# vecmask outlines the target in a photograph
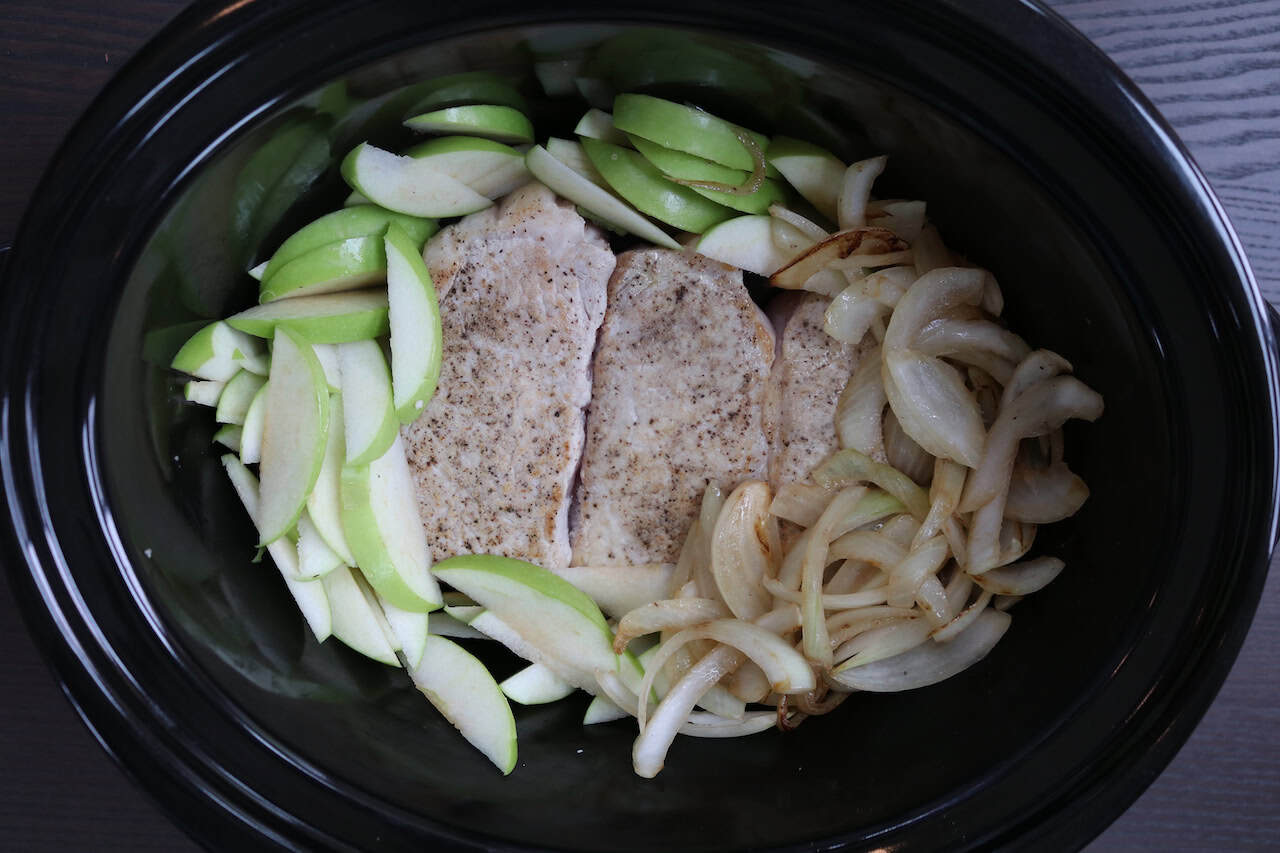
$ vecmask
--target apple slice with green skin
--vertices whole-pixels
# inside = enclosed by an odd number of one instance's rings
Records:
[[[238,425],[228,424],[220,428],[214,433],[213,442],[220,444],[238,454],[241,449],[242,427]]]
[[[407,112],[414,115],[437,109],[465,104],[501,104],[522,111],[526,108],[525,99],[510,82],[488,72],[465,72],[440,79],[440,85],[432,87],[430,91],[418,100]]]
[[[312,343],[312,350],[322,367],[331,394],[338,393],[341,388],[340,373],[337,344]]]
[[[591,108],[582,117],[574,128],[574,132],[577,136],[592,138],[622,146],[627,146],[631,145],[627,135],[617,129],[614,123],[612,115],[600,109]]]
[[[321,246],[285,264],[260,284],[258,301],[266,303],[285,298],[296,298],[352,290],[380,283],[384,280],[386,264],[381,235],[357,237]]]
[[[779,136],[772,140],[766,157],[793,188],[823,215],[833,222],[837,220],[837,202],[847,168],[845,164],[825,149],[807,142],[788,137]]]
[[[439,171],[427,162],[410,157],[397,155],[363,142],[347,155],[341,166],[342,175],[350,186],[381,207],[408,215],[437,218],[466,215],[491,206],[492,201],[454,178]]]
[[[302,296],[270,302],[247,309],[228,318],[227,323],[233,327],[254,336],[266,338],[272,337],[277,327],[286,328],[313,344],[333,344],[372,339],[389,331],[386,294],[381,289]]]
[[[606,567],[574,566],[552,569],[554,573],[591,597],[604,613],[614,618],[619,618],[634,609],[668,597],[668,587],[675,568],[674,564],[651,564],[643,565]]]
[[[557,194],[573,202],[620,229],[662,247],[679,250],[681,246],[657,225],[642,215],[631,205],[615,196],[611,191],[596,184],[550,154],[545,148],[535,145],[526,155],[526,163],[534,176]]]
[[[262,441],[264,431],[269,381],[256,394],[247,411],[244,423],[242,427],[240,455],[242,461],[247,464],[255,464],[260,462]]]
[[[345,466],[366,465],[386,453],[398,433],[400,424],[393,404],[391,375],[380,345],[372,340],[339,345],[338,356],[344,400],[343,413],[343,426],[345,437]]]
[[[528,118],[518,110],[509,106],[490,104],[475,104],[445,108],[417,115],[405,120],[404,125],[416,131],[437,134],[460,134],[477,136],[508,144],[532,143],[534,139],[534,129]]]
[[[253,399],[266,381],[263,377],[245,370],[241,370],[229,380],[218,398],[215,418],[218,423],[242,425]]]
[[[330,396],[330,421],[324,456],[316,482],[307,500],[307,514],[318,533],[328,547],[348,566],[354,566],[356,561],[347,542],[342,524],[341,483],[341,474],[345,459],[344,396],[339,393]]]
[[[737,170],[679,151],[668,149],[637,136],[630,136],[631,141],[638,152],[665,175],[673,179],[715,182],[733,186],[742,186],[749,181],[751,174]],[[760,214],[766,212],[770,205],[785,202],[786,194],[781,184],[766,177],[757,191],[748,195],[742,195],[700,187],[688,187],[695,192],[710,200],[745,213]]]
[[[517,744],[515,722],[509,703],[496,682],[481,662],[457,644],[443,637],[429,636],[420,663],[409,672],[414,684],[454,727],[505,775],[510,773],[517,761]]]
[[[207,380],[191,380],[184,384],[184,398],[189,402],[215,408],[227,384],[223,381]]]
[[[531,180],[522,153],[507,145],[481,137],[467,136],[449,136],[433,139],[410,148],[404,155],[425,163],[457,180],[490,199],[496,199],[506,195]]]
[[[768,151],[769,140],[762,134],[741,128],[702,110],[648,95],[620,94],[613,101],[613,120],[617,129],[648,140],[669,149],[680,151],[736,169],[751,172],[755,166],[751,153],[738,137],[739,131],[749,136],[762,151]]]
[[[200,379],[224,382],[229,381],[241,368],[264,376],[268,371],[267,355],[261,341],[233,328],[222,321],[216,321],[199,330],[178,350],[171,363],[172,368]]]
[[[391,222],[395,222],[421,246],[439,227],[434,220],[400,214],[371,204],[343,208],[321,217],[300,229],[283,242],[269,260],[263,278],[268,278],[286,264],[322,246],[356,237],[381,235]]]
[[[548,153],[553,157],[583,177],[612,194],[607,183],[592,163],[579,142],[572,140],[550,137],[545,147]]]
[[[341,566],[346,565],[342,558],[329,547],[312,521],[308,512],[304,510],[297,523],[297,543],[299,570],[300,578],[309,579],[321,577]]]
[[[604,695],[595,696],[584,713],[583,726],[610,722],[630,716],[627,712],[618,706]]]
[[[265,261],[251,268],[247,271],[248,275],[256,280],[261,281],[269,264],[269,261]]]
[[[424,411],[435,392],[443,357],[441,320],[435,288],[422,256],[405,234],[394,225],[389,227],[385,238],[388,267],[387,279],[390,323],[391,374],[394,407],[402,424],[410,424]]]
[[[362,588],[360,580],[350,568],[341,565],[316,582],[323,584],[329,598],[333,614],[332,635],[354,650],[376,661],[392,666],[398,666],[399,662],[392,644],[387,637],[388,631],[382,614],[375,604],[371,602]]]
[[[430,619],[435,613],[431,614],[404,610],[395,606],[375,594],[377,603],[381,609],[397,646],[404,656],[406,666],[410,668],[416,667],[420,662],[426,646],[427,638],[430,633]]]
[[[732,217],[734,213],[731,209],[703,197],[691,189],[670,181],[652,164],[637,152],[594,139],[584,138],[581,143],[591,161],[608,183],[611,189],[641,212],[682,230],[700,234],[717,223]]]
[[[267,547],[269,554],[284,578],[286,585],[317,640],[322,642],[331,634],[333,614],[325,588],[320,581],[295,580],[299,574],[296,549],[286,538],[277,540]],[[257,479],[241,461],[231,454],[221,456],[221,461],[239,497],[256,526],[259,512],[259,484]]]
[[[418,511],[417,498],[402,441],[398,435],[383,456],[366,466],[344,466],[341,480],[342,520],[347,542],[363,575],[382,598],[401,609],[425,613],[441,606],[440,590],[431,572],[426,537]]]
[[[429,634],[450,637],[457,639],[474,639],[489,640],[488,636],[455,617],[444,611],[433,611],[429,615]]]
[[[325,453],[329,416],[330,397],[326,377],[309,344],[286,330],[277,329],[273,342],[271,370],[267,393],[260,465],[261,483],[259,525],[263,546],[272,543],[294,527],[317,480]]]
[[[546,569],[523,561],[489,555],[462,555],[449,558],[436,565],[434,573],[439,579],[467,595],[508,626],[527,644],[547,659],[533,661],[547,663],[554,672],[566,680],[593,693],[598,691],[594,674],[598,670],[618,670],[618,658],[612,650],[612,634],[602,613],[589,597]],[[485,630],[473,620],[473,627]]]
[[[694,251],[722,262],[767,277],[793,259],[778,248],[772,236],[773,219],[770,215],[749,215],[735,218],[719,224],[705,232],[693,245]]]
[[[551,703],[567,697],[574,691],[573,685],[563,680],[542,664],[533,663],[522,670],[502,681],[499,686],[508,699],[523,705],[531,705]]]
[[[352,190],[343,202],[343,207],[351,207],[361,205],[368,205],[373,203],[358,190]]]

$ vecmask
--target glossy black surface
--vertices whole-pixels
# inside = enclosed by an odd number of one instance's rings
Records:
[[[1202,179],[1116,70],[1054,18],[1027,4],[900,3],[891,19],[866,2],[835,16],[815,5],[637,3],[616,14],[584,4],[476,3],[454,9],[385,2],[206,6],[189,12],[123,72],[66,142],[27,216],[4,292],[3,474],[14,532],[6,560],[35,632],[97,735],[197,838],[222,848],[265,844],[407,849],[430,839],[459,846],[537,845],[585,849],[707,849],[840,843],[951,849],[988,844],[1074,846],[1093,836],[1159,772],[1206,708],[1245,634],[1276,528],[1276,350],[1270,327],[1235,240]],[[1042,594],[1019,605],[1009,637],[978,669],[917,695],[864,697],[786,737],[771,733],[743,742],[680,742],[655,782],[630,774],[630,726],[580,727],[581,702],[519,713],[521,764],[505,781],[471,751],[397,674],[309,638],[269,567],[249,564],[250,530],[217,468],[206,417],[174,405],[168,378],[146,360],[145,333],[248,303],[252,282],[232,274],[282,231],[341,201],[342,189],[318,168],[366,135],[392,143],[397,105],[363,111],[321,89],[341,76],[358,100],[437,74],[480,68],[525,71],[534,44],[569,37],[532,23],[617,17],[617,22],[717,30],[735,42],[667,33],[668,49],[636,51],[634,31],[593,53],[594,71],[622,88],[686,94],[764,131],[785,130],[837,146],[845,157],[888,151],[893,158],[885,189],[925,197],[948,240],[1001,276],[1012,324],[1030,340],[1063,352],[1109,404],[1099,424],[1069,433],[1070,458],[1093,488],[1093,499],[1074,521],[1044,534],[1042,549],[1065,556],[1071,569]],[[285,126],[304,126],[313,166],[297,174],[299,204],[258,205],[247,223],[236,217],[236,176]],[[552,123],[555,105],[533,104]]]

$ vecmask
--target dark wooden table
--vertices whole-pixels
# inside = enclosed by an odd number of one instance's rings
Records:
[[[1213,182],[1244,241],[1266,296],[1280,304],[1280,0],[1051,0],[1053,5],[1118,61],[1166,113]],[[0,586],[0,851],[91,850],[176,851],[193,846],[110,761],[72,711],[24,631],[6,584]],[[1091,846],[1090,850],[1280,850],[1280,689],[1275,661],[1280,655],[1280,580],[1274,570],[1250,635],[1226,685],[1189,743],[1141,799]],[[0,136],[0,243],[8,243],[44,163],[76,116],[122,62],[186,4],[181,0],[58,0],[54,3],[5,0],[0,6],[0,112],[7,126]]]

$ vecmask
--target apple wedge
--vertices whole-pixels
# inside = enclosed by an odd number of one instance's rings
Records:
[[[340,345],[337,350],[344,399],[343,414],[343,426],[345,441],[345,466],[366,465],[386,453],[398,433],[400,424],[393,404],[392,377],[380,346],[375,341],[362,341]]]
[[[518,635],[520,639],[547,659],[533,661],[547,664],[560,677],[593,693],[598,692],[595,671],[618,669],[618,658],[612,650],[612,634],[602,613],[590,598],[570,584],[544,568],[523,561],[489,555],[460,555],[441,561],[433,570],[436,577],[472,598]],[[473,627],[485,630],[473,620]]]
[[[220,428],[214,433],[213,442],[220,444],[238,454],[241,449],[242,427],[238,425],[230,424],[226,424]]]
[[[265,420],[269,381],[256,394],[247,411],[242,429],[241,437],[240,458],[245,464],[255,464],[260,462],[262,442],[265,424]]]
[[[611,193],[605,180],[591,162],[579,142],[555,137],[547,139],[546,148],[547,152],[553,157],[593,183]]]
[[[212,380],[192,380],[185,383],[183,387],[184,399],[190,402],[210,407],[216,407],[219,400],[226,387],[227,382]]]
[[[501,682],[499,686],[508,699],[523,705],[545,704],[563,699],[574,691],[573,685],[563,680],[543,664],[533,663]]]
[[[528,118],[518,110],[510,106],[491,104],[474,104],[444,108],[414,116],[404,121],[404,126],[419,132],[438,134],[463,134],[481,137],[508,144],[532,143],[534,139],[534,129]]]
[[[388,295],[390,319],[391,379],[394,406],[401,423],[410,424],[421,414],[434,395],[442,363],[442,327],[436,293],[430,274],[419,251],[403,232],[393,225],[389,227],[385,237],[385,248],[388,261]]]
[[[308,512],[304,510],[297,523],[297,541],[299,576],[304,579],[311,579],[321,577],[341,566],[346,565],[342,558],[328,546],[311,519]]]
[[[591,138],[583,138],[582,145],[592,163],[608,183],[611,189],[641,212],[682,230],[700,234],[712,226],[733,216],[731,209],[703,197],[689,188],[668,180],[656,167],[637,152]]]
[[[421,246],[439,227],[434,220],[401,214],[370,204],[346,207],[321,217],[300,229],[283,242],[270,259],[262,277],[268,278],[286,264],[322,246],[356,237],[379,236],[391,222],[395,222]]]
[[[801,140],[779,136],[771,141],[767,158],[793,188],[823,215],[833,222],[837,221],[837,202],[844,180],[847,167],[842,161],[823,148]]]
[[[442,637],[429,636],[420,663],[409,672],[415,685],[452,725],[505,775],[514,769],[517,758],[516,728],[510,705],[496,682],[481,662],[455,643]]]
[[[604,695],[599,695],[594,697],[584,713],[583,726],[610,722],[630,716],[629,714]]]
[[[325,588],[320,581],[304,581],[294,579],[299,575],[296,551],[292,543],[284,539],[278,539],[266,548],[268,552],[284,579],[287,588],[297,604],[305,620],[318,641],[322,642],[332,633],[332,609]],[[221,456],[221,461],[243,505],[256,527],[259,508],[259,484],[257,479],[242,462],[231,453]]]
[[[599,567],[571,566],[552,570],[555,574],[586,594],[598,605],[603,612],[614,618],[619,618],[634,609],[656,601],[670,597],[668,587],[675,568],[673,564],[653,564],[647,565]]]
[[[344,396],[340,393],[330,396],[330,418],[324,457],[321,464],[321,469],[311,492],[307,499],[307,514],[319,535],[330,549],[348,566],[354,566],[356,561],[350,550],[342,525],[341,474],[345,457]]]
[[[243,425],[249,407],[253,399],[266,381],[263,377],[246,370],[242,370],[230,379],[218,398],[215,417],[217,423]]]
[[[247,270],[247,274],[256,280],[261,281],[264,275],[269,262],[270,261],[265,261]]]
[[[699,109],[648,95],[620,94],[613,101],[613,119],[616,129],[648,140],[669,149],[680,151],[736,169],[750,172],[755,167],[751,153],[738,137],[740,132],[749,136],[762,151],[767,151],[769,140],[764,135],[741,128]]]
[[[224,382],[229,381],[241,368],[263,376],[268,372],[267,356],[261,341],[233,328],[221,320],[203,327],[185,342],[174,356],[170,366],[174,369],[200,379]]]
[[[627,135],[617,129],[614,123],[612,115],[600,109],[591,108],[582,117],[573,130],[576,136],[592,138],[626,147],[631,145]]]
[[[387,333],[388,327],[386,294],[379,289],[298,297],[265,303],[233,315],[226,320],[230,326],[255,336],[265,338],[273,337],[276,327],[286,328],[312,344],[332,344],[371,339]]]
[[[398,435],[383,456],[366,466],[344,466],[341,480],[342,520],[347,542],[363,575],[378,594],[396,607],[414,612],[428,612],[441,606],[440,590],[431,572],[426,537],[419,515],[416,496],[402,441]]]
[[[386,262],[381,235],[355,237],[318,247],[284,264],[262,281],[259,290],[259,302],[266,303],[287,298],[294,298],[352,290],[380,283],[385,277]]]
[[[384,616],[397,646],[403,654],[406,666],[410,668],[416,667],[420,663],[430,632],[431,618],[434,614],[402,610],[375,593],[374,597]]]
[[[260,466],[261,483],[259,525],[263,546],[271,543],[293,528],[317,480],[325,453],[329,416],[329,391],[322,367],[307,343],[286,330],[278,329],[273,339],[271,370],[267,394]]]
[[[360,579],[350,568],[340,566],[319,579],[328,595],[333,613],[333,636],[354,650],[376,661],[392,666],[400,666],[393,645],[388,639],[389,629],[386,625],[383,615],[362,589]]]
[[[408,215],[437,218],[466,215],[490,206],[492,201],[454,178],[439,171],[428,163],[409,157],[397,155],[363,142],[343,160],[341,173],[350,186],[381,207]]]
[[[457,639],[474,639],[487,640],[491,638],[462,621],[442,610],[429,613],[428,634],[450,637]]]
[[[423,85],[426,90],[407,112],[412,115],[459,104],[501,104],[523,110],[526,104],[525,99],[509,81],[489,71],[465,72],[440,78]]]
[[[639,153],[667,177],[680,180],[712,182],[738,187],[745,185],[751,177],[750,173],[729,168],[687,153],[663,147],[633,134],[629,139]],[[765,213],[771,205],[785,201],[786,194],[781,184],[766,177],[755,192],[743,195],[697,186],[688,187],[705,198],[744,213],[757,214]]]
[[[530,171],[536,178],[555,192],[622,230],[662,247],[679,250],[680,246],[673,238],[630,205],[551,155],[544,147],[534,145],[525,156]]]
[[[450,176],[490,199],[499,199],[532,179],[525,165],[523,154],[510,146],[481,137],[467,136],[449,136],[429,140],[406,151],[404,155],[420,161]]]
[[[337,344],[312,343],[312,350],[321,365],[324,374],[331,394],[339,393],[341,386]]]
[[[779,249],[772,235],[773,219],[770,215],[748,215],[727,220],[706,231],[693,245],[694,251],[722,262],[767,277],[789,263],[793,257]]]

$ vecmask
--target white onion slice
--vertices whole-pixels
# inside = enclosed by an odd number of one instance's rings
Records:
[[[884,155],[852,163],[846,170],[837,201],[837,222],[842,229],[853,228],[863,226],[866,221],[866,210],[873,183],[883,172],[887,164],[887,156]]]
[[[805,656],[823,665],[831,665],[831,651],[826,634],[824,613],[821,600],[824,569],[830,561],[828,554],[830,543],[838,534],[838,528],[855,510],[868,491],[863,487],[854,486],[843,490],[835,497],[814,526],[808,531],[810,535],[804,549],[800,588],[804,598],[801,608],[803,645]]]
[[[835,651],[835,659],[842,662],[832,671],[833,675],[855,668],[868,665],[877,661],[897,656],[928,641],[932,626],[929,621],[921,618],[914,618],[896,622],[866,631],[846,643]]]
[[[922,448],[901,429],[896,417],[890,410],[885,416],[883,425],[886,455],[890,466],[906,475],[914,482],[920,484],[929,484],[935,465],[935,458]]]
[[[888,586],[883,586],[878,588],[853,593],[839,594],[824,593],[821,597],[823,610],[842,610],[881,604],[886,601]],[[779,582],[771,578],[766,578],[764,583],[766,588],[779,600],[799,604],[803,601],[800,592],[783,587]]]
[[[964,305],[975,306],[980,303],[984,282],[983,271],[958,267],[950,267],[935,270],[920,276],[898,301],[886,335],[885,349],[902,349],[915,348],[926,326],[944,317],[949,312]]]
[[[914,482],[909,476],[889,465],[877,462],[857,450],[845,449],[836,452],[821,463],[810,474],[820,486],[831,489],[842,488],[860,482],[871,482],[900,501],[912,515],[922,520],[927,516],[930,506],[927,492]]]
[[[877,348],[866,353],[851,376],[838,399],[835,414],[835,428],[841,447],[857,450],[877,461],[883,462],[887,460],[883,442],[883,415],[887,400],[881,376],[881,351]]]
[[[1037,468],[1015,462],[1004,512],[1006,518],[1027,523],[1044,524],[1056,522],[1074,515],[1088,498],[1089,490],[1085,482],[1068,468],[1065,463],[1056,463],[1044,468]]]
[[[956,369],[940,359],[928,357],[909,350],[885,349],[882,378],[888,401],[904,431],[925,450],[934,456],[952,459],[970,467],[975,467],[981,459],[986,432],[975,398],[969,392]]]
[[[985,609],[992,598],[992,593],[984,590],[974,602],[941,627],[936,629],[932,636],[933,640],[940,643],[949,642],[966,629],[975,621]]]
[[[1052,557],[1042,557],[1024,562],[1004,566],[973,577],[973,581],[988,592],[993,594],[1022,596],[1038,591],[1055,579],[1066,565],[1062,560]]]
[[[801,289],[810,278],[825,270],[833,262],[855,255],[880,255],[907,250],[907,244],[889,230],[881,228],[860,227],[838,232],[811,247],[773,274],[769,279],[774,286],[787,289]]]
[[[937,572],[946,561],[949,555],[949,547],[944,537],[936,535],[908,553],[907,557],[890,571],[887,601],[891,606],[908,607],[915,599],[916,593],[925,578]]]
[[[824,331],[831,337],[844,343],[857,344],[863,339],[876,320],[886,315],[889,309],[881,302],[867,294],[862,281],[855,281],[833,298],[824,315]]]
[[[886,605],[863,607],[841,612],[828,617],[827,625],[831,643],[833,648],[839,648],[851,639],[864,632],[902,620],[914,619],[917,615],[913,609],[890,607]]]
[[[868,224],[889,228],[905,240],[912,243],[918,238],[925,224],[927,208],[925,201],[905,200],[890,200],[869,203],[867,207]]]
[[[815,484],[793,482],[780,486],[769,507],[769,513],[780,519],[790,521],[804,527],[813,526],[834,495],[831,491]]]
[[[887,583],[887,574],[881,571],[878,567],[860,560],[847,559],[830,577],[824,586],[824,594],[846,594],[874,589]]]
[[[649,634],[672,630],[680,630],[729,616],[729,611],[720,601],[702,598],[688,598],[663,600],[644,605],[629,612],[619,621],[615,634],[614,645],[615,652],[622,653],[632,639]]]
[[[917,275],[922,275],[937,269],[953,266],[954,260],[951,254],[943,242],[939,233],[934,225],[927,223],[922,229],[919,235],[912,243],[914,263]]]
[[[906,558],[908,551],[880,532],[866,531],[853,531],[842,536],[831,543],[827,556],[829,561],[855,559],[869,563],[888,573]]]
[[[711,541],[711,573],[721,597],[732,614],[740,619],[752,620],[769,610],[772,603],[771,596],[761,583],[763,579],[774,574],[782,555],[776,519],[769,514],[771,499],[768,484],[758,481],[746,481],[738,486],[727,498],[716,522]]]
[[[790,209],[780,205],[774,204],[769,207],[768,212],[770,216],[777,220],[785,223],[800,232],[809,239],[811,245],[826,239],[831,235],[823,228],[802,215]]]
[[[964,362],[968,354],[979,352],[993,354],[1016,365],[1022,361],[1032,350],[1019,336],[988,320],[976,319],[956,319],[944,317],[927,324],[921,331],[914,348],[928,355],[953,358]]]

